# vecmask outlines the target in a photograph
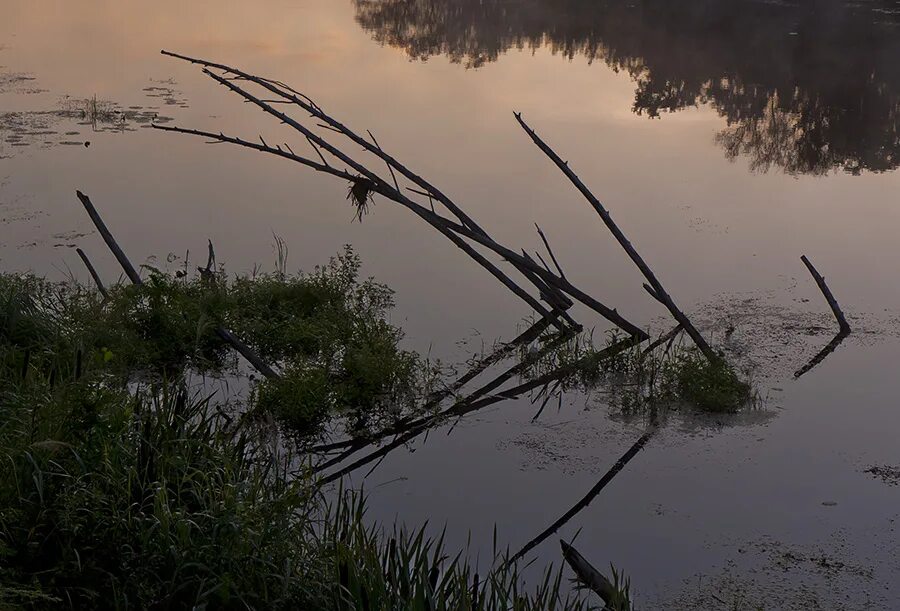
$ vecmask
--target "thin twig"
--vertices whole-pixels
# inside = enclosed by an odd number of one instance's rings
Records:
[[[539,235],[543,242],[547,251],[549,254],[557,270],[562,278],[565,278],[565,275],[553,251],[550,246],[548,241],[544,233],[537,223],[535,223],[535,226]]]

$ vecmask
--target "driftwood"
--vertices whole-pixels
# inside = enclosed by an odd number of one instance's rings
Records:
[[[811,274],[831,309],[839,325],[840,332],[846,334],[850,333],[851,329],[838,303],[826,283],[824,278],[816,269],[808,258],[802,254],[801,259]]]
[[[653,272],[613,220],[610,214],[599,200],[570,168],[567,162],[563,161],[550,146],[545,143],[527,124],[522,118],[520,113],[514,113],[516,120],[542,152],[550,158],[589,202],[599,215],[607,227],[647,280],[649,284],[648,290],[654,298],[661,302],[670,312],[675,319],[691,337],[697,346],[710,361],[715,361],[720,358],[712,349],[703,337],[692,324],[685,314],[677,307],[671,297],[666,291]]]
[[[645,432],[622,456],[586,495],[551,525],[530,541],[507,561],[512,563],[523,557],[530,551],[556,532],[571,519],[590,504],[593,500],[615,477],[644,447],[658,431],[658,426],[654,419]]]
[[[96,270],[84,251],[80,248],[76,248],[76,251],[84,264],[95,283],[98,289],[104,298],[108,298],[109,296],[108,291],[105,286]]]
[[[225,65],[163,51],[168,55],[203,65],[205,74],[302,134],[319,155],[321,162],[297,155],[286,145],[287,151],[278,145],[270,146],[262,140],[260,144],[224,135],[176,127],[153,125],[158,129],[202,136],[215,141],[231,143],[293,160],[317,171],[341,178],[355,184],[361,179],[368,180],[369,190],[408,208],[451,240],[542,316],[549,314],[535,299],[459,238],[465,238],[492,251],[509,262],[545,296],[555,311],[564,310],[564,293],[588,306],[633,336],[642,339],[648,339],[645,332],[619,315],[617,311],[606,306],[575,287],[564,278],[545,269],[532,260],[496,242],[445,194],[386,153],[376,141],[370,142],[328,115],[309,98],[279,82],[255,76]],[[290,116],[235,83],[237,79],[258,85],[306,111],[323,126],[346,137],[383,161],[391,171],[392,181],[385,180]],[[457,223],[410,199],[399,187],[393,170],[417,185],[428,198],[439,202],[458,219]],[[340,170],[327,163],[322,151],[348,165],[349,170]],[[212,72],[210,67],[234,76],[231,80]]]
[[[77,195],[97,229],[132,283],[136,285],[142,285],[143,281],[103,221],[89,197],[79,191],[75,191]],[[271,378],[277,377],[277,373],[268,365],[250,348],[225,328],[219,327],[216,332],[222,340],[229,344],[239,353],[246,358],[251,365],[264,375]],[[82,256],[88,265],[86,257]],[[210,254],[212,252],[210,241]],[[95,281],[99,279],[95,277]]]
[[[560,539],[563,558],[575,573],[579,581],[586,587],[599,595],[607,607],[616,601],[618,593],[613,583],[595,568],[571,545]],[[625,611],[620,608],[615,611]]]

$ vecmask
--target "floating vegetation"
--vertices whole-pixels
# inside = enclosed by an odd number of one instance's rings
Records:
[[[163,124],[173,121],[172,117],[161,115],[158,106],[148,105],[132,105],[125,107],[115,101],[103,99],[94,95],[87,98],[64,96],[54,109],[0,112],[0,138],[12,147],[40,146],[45,148],[59,145],[89,147],[91,141],[82,137],[83,128],[88,128],[90,133],[125,133],[148,127],[152,122]],[[188,108],[187,100],[181,93],[172,87],[173,81],[161,81],[162,85],[156,85],[143,89],[147,98],[160,98],[167,107]],[[6,73],[0,73],[0,94],[7,88],[33,80],[30,75]],[[15,93],[36,93],[41,90],[25,90],[20,87],[9,90]]]

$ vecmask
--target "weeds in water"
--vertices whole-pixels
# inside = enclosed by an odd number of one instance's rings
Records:
[[[79,357],[84,366],[130,382],[175,378],[189,370],[217,375],[238,373],[238,363],[232,351],[214,331],[226,326],[265,360],[284,370],[281,378],[261,381],[254,386],[251,399],[257,410],[264,410],[302,435],[314,433],[330,420],[344,420],[353,435],[391,423],[417,407],[435,379],[436,369],[417,354],[402,348],[403,332],[385,319],[393,304],[392,291],[383,285],[359,278],[360,259],[349,248],[329,263],[308,273],[286,274],[286,248],[280,243],[279,269],[274,273],[229,278],[222,269],[190,277],[185,273],[170,274],[146,265],[144,282],[139,285],[117,285],[109,288],[109,299],[77,285],[48,283],[33,277],[0,276],[0,335],[12,344],[30,348],[29,358],[39,359],[48,346],[58,358],[64,353],[69,369]]]
[[[571,374],[561,380],[558,388],[563,391],[579,388],[589,390],[600,386],[609,391],[608,401],[615,407],[628,413],[654,407],[685,405],[709,412],[734,412],[753,403],[753,389],[723,357],[712,362],[696,349],[678,340],[678,334],[649,347],[638,344],[615,351],[611,356],[605,352],[622,343],[625,338],[611,331],[602,347],[597,347],[591,333],[579,334],[545,353],[535,362],[529,375],[538,375],[566,367],[571,368]],[[524,350],[520,356],[524,362],[533,355]],[[541,339],[546,342],[553,338],[554,334],[547,334]]]
[[[440,538],[395,527],[389,534],[366,522],[363,496],[341,494],[329,503],[305,468],[307,456],[287,454],[253,418],[232,419],[228,399],[194,393],[187,382],[192,371],[223,373],[236,366],[213,330],[225,324],[283,371],[282,377],[255,382],[251,406],[308,435],[338,419],[353,433],[383,428],[419,406],[437,369],[401,347],[402,333],[385,320],[393,299],[389,289],[370,280],[359,281],[359,260],[350,250],[309,274],[289,275],[285,272],[228,278],[222,270],[208,270],[194,278],[146,267],[143,285],[110,287],[109,298],[77,285],[49,283],[30,276],[0,275],[0,471],[0,608],[253,608],[479,610],[588,609],[587,601],[563,585],[561,572],[548,570],[528,589],[516,565],[496,549],[482,575],[467,559],[468,549],[451,555]]]

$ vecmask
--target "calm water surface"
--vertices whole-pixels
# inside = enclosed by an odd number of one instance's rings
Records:
[[[658,330],[668,326],[664,313],[642,290],[640,276],[593,212],[516,125],[511,111],[520,111],[595,191],[680,303],[718,339],[727,339],[740,365],[750,369],[765,399],[763,411],[712,420],[678,414],[601,496],[560,531],[601,567],[612,561],[629,573],[643,608],[717,604],[714,598],[741,592],[774,608],[900,608],[900,485],[865,472],[870,466],[898,466],[900,327],[900,21],[897,3],[817,4],[814,11],[782,3],[499,0],[295,0],[131,3],[0,0],[0,267],[85,279],[73,246],[86,248],[107,281],[119,273],[74,197],[75,188],[89,193],[133,259],[168,265],[166,254],[202,258],[208,237],[231,272],[273,262],[272,233],[286,239],[293,268],[310,268],[350,242],[362,256],[366,271],[398,290],[394,321],[406,327],[410,346],[452,360],[515,331],[528,309],[441,237],[401,207],[380,200],[362,224],[353,222],[344,185],[275,158],[148,129],[150,120],[300,145],[299,140],[189,66],[158,54],[160,48],[206,57],[290,82],[347,124],[374,132],[383,146],[446,191],[501,242],[534,250],[541,245],[532,223],[543,226],[571,280],[636,321]],[[449,526],[450,543],[462,546],[472,532],[472,553],[484,558],[496,523],[500,541],[514,551],[575,503],[640,434],[643,424],[612,415],[601,394],[569,397],[535,423],[529,401],[504,403],[390,457],[367,479],[373,518]],[[829,341],[834,321],[798,258],[805,253],[818,264],[858,332],[815,369],[795,382],[792,373]],[[558,562],[556,537],[528,556]],[[580,310],[579,319],[603,333],[606,322]]]

